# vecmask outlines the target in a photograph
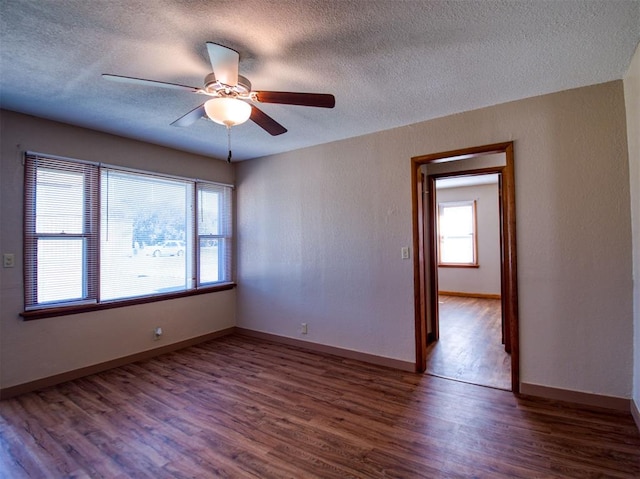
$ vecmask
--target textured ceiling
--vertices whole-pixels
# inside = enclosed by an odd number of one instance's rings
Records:
[[[170,123],[203,102],[202,96],[180,91],[109,82],[100,78],[103,72],[201,87],[205,75],[210,71],[205,42],[212,41],[236,49],[240,54],[240,73],[249,78],[255,89],[331,93],[337,97],[335,110],[261,103],[260,108],[290,130],[274,138],[251,122],[232,128],[234,160],[248,159],[383,130],[503,102],[622,78],[640,38],[640,0],[470,1],[334,0],[248,1],[92,0],[0,0],[0,107],[218,158],[226,159],[226,128],[202,119],[189,128],[170,127]]]

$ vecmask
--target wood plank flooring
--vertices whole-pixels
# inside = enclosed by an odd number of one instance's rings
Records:
[[[511,357],[505,351],[501,339],[501,301],[497,299],[474,298],[439,295],[440,339],[427,347],[427,373],[438,376],[481,385],[511,390]]]
[[[640,436],[630,414],[530,398],[517,398],[509,392],[434,377],[404,372],[240,336],[231,336],[0,402],[0,478],[217,478],[551,478],[640,477]]]

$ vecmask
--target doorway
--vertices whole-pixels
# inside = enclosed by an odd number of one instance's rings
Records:
[[[414,290],[415,308],[416,372],[426,372],[429,341],[438,341],[440,335],[438,293],[438,242],[436,236],[438,209],[435,197],[436,178],[449,176],[497,174],[499,178],[500,270],[500,303],[501,323],[505,350],[510,354],[511,390],[515,393],[519,393],[519,362],[515,218],[515,191],[512,142],[508,142],[415,157],[411,159],[412,172],[413,234],[414,252]],[[499,163],[493,163],[498,155],[501,159]]]
[[[432,375],[469,383],[511,391],[510,357],[504,346],[504,329],[501,302],[501,283],[499,193],[500,173],[468,174],[456,175],[436,175],[434,195],[437,206],[437,253],[438,315],[436,319],[439,336],[436,341],[434,335],[428,335],[426,373]]]

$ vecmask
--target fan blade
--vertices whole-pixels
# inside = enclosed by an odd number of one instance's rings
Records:
[[[238,82],[239,56],[238,52],[222,45],[210,42],[206,43],[213,71],[217,80],[226,85],[231,86],[236,86]]]
[[[204,104],[197,107],[181,117],[171,123],[171,126],[185,127],[191,125],[206,115],[204,107]]]
[[[333,108],[335,105],[335,97],[330,94],[308,93],[279,92],[273,91],[257,91],[259,92],[254,92],[256,100],[263,103],[273,103],[314,107]]]
[[[195,93],[199,92],[201,90],[199,88],[183,85],[163,82],[152,80],[142,79],[117,75],[107,74],[102,74],[102,78],[112,81],[149,86],[160,87],[165,88],[183,90]]]
[[[276,136],[287,132],[287,129],[285,128],[265,113],[253,105],[252,106],[252,110],[250,118],[251,120],[266,131],[273,136]]]

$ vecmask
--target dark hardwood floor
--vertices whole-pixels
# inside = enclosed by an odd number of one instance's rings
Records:
[[[435,377],[404,372],[240,336],[231,336],[0,402],[0,476],[4,478],[287,478],[551,478],[640,477],[640,436],[630,414],[532,398],[518,398],[508,392]]]
[[[440,339],[427,347],[427,373],[479,385],[511,390],[511,357],[505,351],[501,339],[501,303],[499,299],[485,299],[439,295],[439,313]]]

